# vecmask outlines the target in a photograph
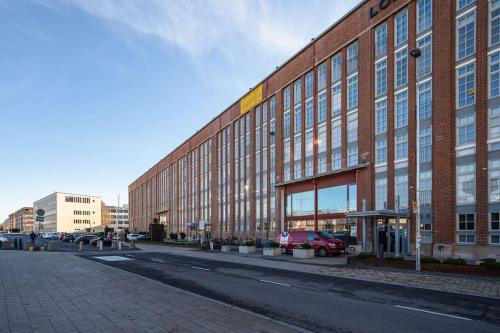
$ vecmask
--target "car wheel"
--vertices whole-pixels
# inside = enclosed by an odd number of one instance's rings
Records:
[[[326,248],[322,247],[318,249],[318,255],[321,257],[326,257],[328,254],[328,250],[327,252]]]
[[[283,254],[287,254],[288,252],[287,248],[285,247],[281,247],[281,253]]]

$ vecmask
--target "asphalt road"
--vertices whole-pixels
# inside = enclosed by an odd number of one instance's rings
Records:
[[[125,261],[107,262],[88,255],[84,257],[92,260],[153,279],[157,281],[239,307],[316,332],[461,332],[500,332],[500,300],[484,298],[396,286],[275,269],[164,254],[142,252],[124,255],[133,260]],[[158,295],[162,297],[168,299],[168,295]]]

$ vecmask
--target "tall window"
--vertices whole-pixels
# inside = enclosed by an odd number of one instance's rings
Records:
[[[500,42],[500,0],[492,0],[490,3],[490,46],[492,46]]]
[[[417,8],[418,20],[418,33],[419,33],[425,30],[430,27],[431,27],[432,23],[432,0],[418,0]]]
[[[457,117],[457,146],[460,146],[475,143],[475,114],[468,114]]]
[[[394,196],[395,203],[395,207],[397,207],[398,201],[398,197],[399,199],[399,206],[400,210],[407,210],[408,208],[408,176],[407,174],[403,174],[401,175],[396,175],[395,178],[395,198]]]
[[[357,144],[353,145],[350,145],[348,148],[347,155],[348,153],[347,160],[347,166],[354,166],[358,164],[358,148]]]
[[[377,164],[384,163],[387,161],[387,139],[385,138],[381,138],[376,141],[376,162]]]
[[[358,75],[356,74],[347,79],[348,89],[348,108],[350,109],[354,108],[358,106]]]
[[[339,53],[335,55],[334,55],[332,59],[332,83],[337,81],[341,79],[342,75],[342,55],[343,54]]]
[[[306,101],[305,126],[307,130],[313,126],[314,116],[313,101],[314,100],[310,99]]]
[[[331,100],[332,106],[331,104],[332,116],[333,117],[340,115],[341,111],[341,93],[342,87],[340,82],[332,86],[332,90],[331,94],[332,94]]]
[[[458,214],[457,219],[457,225],[458,223],[457,230],[457,243],[466,244],[475,244],[475,214],[471,213],[469,214]]]
[[[420,163],[429,162],[432,160],[432,144],[431,131],[431,127],[424,127],[420,128],[419,136],[420,144]]]
[[[408,157],[408,136],[406,132],[402,133],[400,133],[396,135],[396,137],[395,142],[396,140],[395,148],[395,152],[396,160],[404,159]]]
[[[493,203],[494,202],[500,202],[500,159],[496,158],[498,159],[493,159],[489,161],[488,178],[489,176],[489,189],[488,187],[489,195],[489,202]]]
[[[471,12],[457,20],[457,60],[460,60],[466,57],[473,55],[475,52],[475,12]]]
[[[349,143],[357,141],[358,137],[358,116],[357,112],[354,112],[347,115],[347,142]]]
[[[404,127],[408,125],[408,91],[406,90],[395,95],[396,120],[396,128],[400,128]]]
[[[489,226],[490,240],[490,244],[495,245],[500,245],[500,213],[498,212],[493,212],[495,213],[490,213]]]
[[[305,124],[306,128],[310,128],[313,126],[314,118],[314,105],[312,97],[313,97],[313,92],[314,76],[313,71],[310,71],[310,72],[306,74],[305,81],[305,93],[306,105]]]
[[[376,200],[376,209],[378,210],[382,210],[387,209],[387,178],[383,177],[385,178],[377,178],[375,183],[376,187],[375,192]]]
[[[294,133],[298,133],[301,131],[302,125],[302,121],[301,102],[301,81],[300,79],[294,82]]]
[[[475,0],[457,0],[457,10],[460,10],[471,4],[475,2]]]
[[[326,121],[326,91],[324,90],[318,94],[318,123],[322,123],[322,122]]]
[[[387,52],[387,24],[385,23],[376,28],[375,33],[375,43],[376,57],[384,56]]]
[[[395,45],[397,46],[402,44],[406,42],[408,38],[408,11],[405,9],[398,13],[395,19]]]
[[[379,96],[385,94],[387,90],[387,59],[383,59],[375,64],[376,76],[376,92],[375,90],[376,96]]]
[[[348,46],[347,51],[347,73],[350,74],[357,71],[358,63],[358,42],[356,41]]]
[[[284,155],[283,160],[284,176],[283,176],[285,181],[287,181],[291,179],[291,169],[290,165],[291,149],[291,143],[289,138],[284,141],[283,145]]]
[[[326,62],[324,62],[318,66],[318,91],[320,91],[326,88]]]
[[[305,79],[305,96],[306,100],[313,97],[313,91],[314,79],[314,75],[313,71],[311,71],[307,73]]]
[[[306,132],[305,140],[305,144],[306,152],[305,151],[306,163],[305,176],[307,177],[313,175],[313,170],[314,172],[313,165],[313,156],[314,140],[313,134],[314,134],[312,130],[310,130]]]
[[[302,145],[301,138],[301,134],[299,134],[294,137],[294,178],[297,179],[301,178],[302,176],[301,155]]]
[[[395,58],[396,58],[395,69],[395,87],[398,88],[407,84],[408,76],[408,65],[407,50],[406,48],[396,53]]]
[[[332,121],[332,131],[331,135],[332,153],[332,170],[336,170],[341,168],[341,159],[342,153],[341,149],[342,145],[341,126],[341,120],[342,119],[338,118]]]
[[[489,82],[489,92],[490,98],[500,96],[500,52],[496,52],[498,53],[492,54],[489,58],[489,77],[490,75]]]
[[[322,173],[326,172],[327,167],[326,162],[327,164],[326,151],[326,124],[324,124],[318,127],[317,151],[318,157],[318,173]]]
[[[283,165],[283,177],[285,181],[291,180],[291,167],[290,163],[291,149],[290,133],[291,131],[290,127],[291,121],[290,122],[291,114],[290,110],[291,106],[291,95],[290,90],[292,89],[288,85],[284,90],[284,103],[283,126],[283,136],[284,140],[283,145],[283,152],[284,156]]]
[[[417,41],[417,45],[421,52],[421,56],[417,60],[417,77],[420,79],[425,76],[432,72],[432,35],[429,35]]]
[[[466,204],[471,204],[475,203],[475,164],[473,163],[467,164],[457,165],[456,170],[456,201],[457,205]]]
[[[376,103],[376,134],[386,133],[387,129],[387,101],[388,100],[384,99]]]
[[[423,120],[431,117],[432,111],[432,81],[428,81],[418,86],[418,108],[419,120]]]
[[[457,103],[458,107],[464,107],[475,103],[475,64],[473,63],[462,67],[457,70]]]
[[[426,206],[430,206],[432,203],[432,172],[433,171],[429,170],[428,171],[424,171],[420,172],[420,177],[419,200],[421,205]]]
[[[488,139],[496,139],[500,138],[500,107],[494,107],[489,109],[488,130]]]

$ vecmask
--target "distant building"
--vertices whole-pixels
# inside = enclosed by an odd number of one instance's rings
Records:
[[[35,230],[42,232],[72,232],[85,231],[92,232],[100,230],[101,222],[101,198],[96,196],[66,193],[56,192],[35,202],[33,209],[36,212],[39,208],[45,211],[44,222],[35,222]]]
[[[8,217],[7,220],[6,218],[2,224],[0,224],[0,229],[1,231],[5,231],[10,230],[10,221]]]
[[[33,229],[33,207],[24,207],[10,214],[9,215],[8,219],[4,222],[9,230],[16,229],[23,232],[31,232]]]
[[[128,209],[128,205],[126,204],[121,207],[115,206],[106,206],[103,204],[102,218],[101,225],[103,229],[107,227],[109,229],[115,229],[117,220],[118,218],[118,229],[129,229]]]

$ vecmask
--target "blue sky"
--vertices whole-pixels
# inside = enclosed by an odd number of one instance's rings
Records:
[[[360,0],[283,0],[263,1],[213,0],[0,0],[0,223],[11,212],[55,191],[100,195],[109,204],[116,203],[118,193],[122,203],[127,201],[127,188],[130,183],[247,91],[270,72],[357,4]]]

